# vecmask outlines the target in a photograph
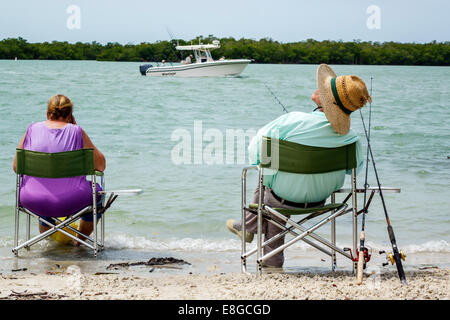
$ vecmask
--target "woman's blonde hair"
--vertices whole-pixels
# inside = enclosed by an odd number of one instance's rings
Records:
[[[69,98],[63,95],[59,94],[50,98],[48,102],[48,110],[47,108],[48,117],[52,120],[56,120],[61,118],[65,119],[71,114],[73,109],[73,105]]]

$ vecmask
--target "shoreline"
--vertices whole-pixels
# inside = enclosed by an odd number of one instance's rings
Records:
[[[104,60],[82,59],[16,59],[0,59],[0,61],[44,61],[51,62],[49,61],[64,62],[92,62],[109,63],[113,62],[124,63],[134,63],[138,64],[147,63],[158,63],[158,61],[150,61],[146,60],[138,61],[130,61]],[[431,65],[409,64],[362,64],[340,63],[330,63],[329,66],[359,66],[366,67],[370,66],[381,67],[385,66],[390,67],[450,67],[449,65]],[[293,63],[282,62],[278,63],[272,62],[252,62],[251,65],[265,65],[288,66],[317,66],[317,63]],[[166,64],[182,64],[178,61],[166,61]]]
[[[210,274],[167,275],[163,277],[150,274],[143,276],[109,273],[87,274],[68,268],[59,272],[40,274],[22,272],[0,276],[0,300],[108,300],[112,299],[129,300],[192,300],[201,299],[216,300],[220,299],[231,300],[259,300],[263,299],[304,300],[444,300],[450,300],[450,269],[432,269],[406,272],[409,285],[403,286],[398,279],[396,272],[365,274],[363,284],[358,286],[354,275],[350,272],[331,272],[322,274],[310,273],[283,273],[267,271],[260,279],[253,274],[230,273]]]

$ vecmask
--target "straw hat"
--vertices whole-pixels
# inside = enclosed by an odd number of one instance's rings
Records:
[[[317,78],[319,95],[325,115],[333,128],[340,134],[347,134],[350,128],[350,114],[365,105],[367,101],[371,102],[371,98],[368,92],[365,84],[363,80],[357,76],[353,75],[345,75],[337,77],[333,70],[327,64],[321,64],[317,70]]]

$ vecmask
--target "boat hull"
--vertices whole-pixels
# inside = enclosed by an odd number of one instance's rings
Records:
[[[183,65],[159,67],[154,67],[148,68],[145,74],[149,76],[183,77],[217,77],[236,76],[240,74],[251,61],[244,59],[240,59],[238,60],[230,60],[209,62],[188,64],[189,65]]]

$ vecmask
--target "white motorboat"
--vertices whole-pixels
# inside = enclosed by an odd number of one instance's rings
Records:
[[[176,46],[176,49],[182,51],[194,51],[195,62],[191,63],[184,61],[180,64],[175,65],[166,63],[164,64],[158,64],[155,66],[151,64],[141,65],[140,68],[141,75],[152,76],[164,76],[187,77],[213,77],[236,76],[240,74],[251,61],[247,59],[226,59],[222,58],[215,61],[212,57],[210,51],[221,47],[218,40],[214,40],[212,44],[205,44],[181,46]]]

